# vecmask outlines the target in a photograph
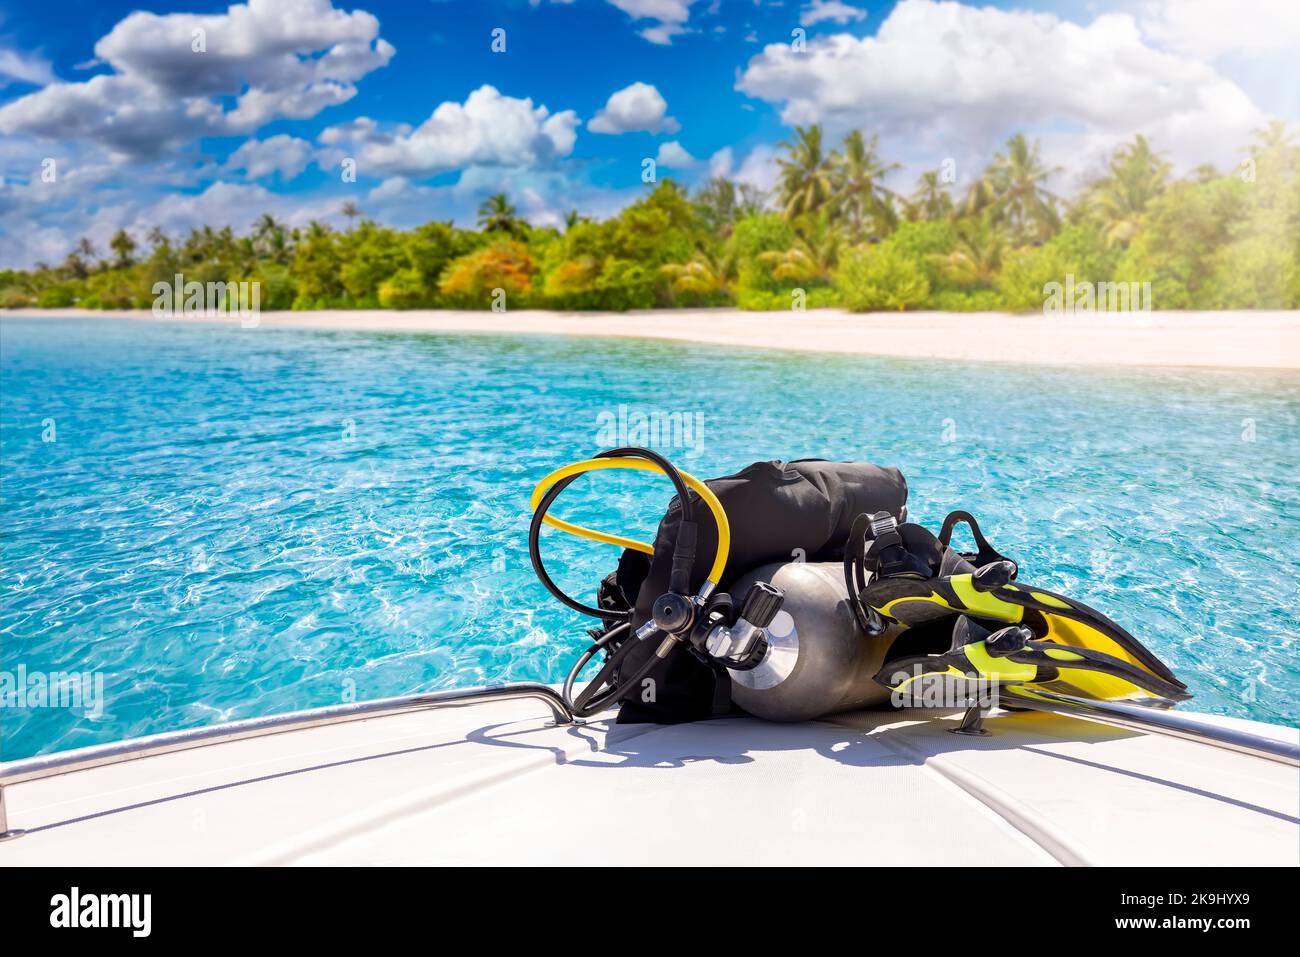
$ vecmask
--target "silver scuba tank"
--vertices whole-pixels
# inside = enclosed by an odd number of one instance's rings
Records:
[[[861,630],[850,607],[841,563],[789,563],[761,566],[736,581],[728,590],[741,601],[755,582],[767,582],[784,592],[784,602],[767,627],[768,648],[758,665],[748,670],[729,670],[732,682],[732,701],[750,714],[773,721],[802,721],[888,701],[891,691],[871,679],[883,667],[885,655],[895,636],[892,631],[870,638]]]

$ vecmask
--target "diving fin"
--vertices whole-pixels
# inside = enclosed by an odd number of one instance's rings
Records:
[[[1033,630],[1022,625],[1011,625],[991,633],[963,614],[954,625],[952,646],[940,655],[912,655],[888,661],[874,679],[898,692],[918,679],[932,674],[1041,688],[1063,694],[1100,700],[1119,700],[1150,697],[1175,702],[1191,698],[1181,683],[1164,679],[1139,666],[1112,655],[1087,647],[1068,646],[1053,641],[1035,640]]]
[[[1069,694],[1100,700],[1119,700],[1135,696],[1151,696],[1174,701],[1190,698],[1185,685],[1131,634],[1097,610],[1066,596],[1017,582],[1018,566],[990,546],[968,513],[956,512],[949,516],[939,537],[916,524],[898,525],[892,536],[877,534],[878,541],[852,550],[845,558],[860,565],[846,571],[851,600],[862,605],[862,616],[912,629],[922,625],[941,629],[948,618],[957,618],[952,648],[925,666],[929,673],[967,673],[975,655],[989,676],[1008,675],[998,680],[1026,680],[1027,669],[1041,668],[1045,676],[1055,667],[1065,678],[1037,678],[1039,682],[1062,679],[1070,686]],[[997,628],[998,623],[1023,627],[1023,644],[994,664],[995,655],[980,657],[984,646],[968,653],[960,650],[971,643],[957,634],[962,618],[973,618]],[[975,533],[978,552],[960,554],[948,543],[956,523],[967,522]],[[1074,653],[1081,660],[1063,659],[1057,656]]]

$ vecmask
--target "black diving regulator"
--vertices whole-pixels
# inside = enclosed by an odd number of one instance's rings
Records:
[[[565,680],[563,696],[577,717],[587,717],[610,706],[640,684],[646,674],[683,644],[699,659],[717,667],[740,671],[756,668],[768,651],[766,630],[782,606],[783,591],[761,581],[752,586],[741,609],[736,613],[730,595],[716,591],[726,565],[730,543],[730,525],[718,498],[703,482],[678,469],[658,453],[642,447],[619,447],[558,469],[540,481],[532,495],[533,515],[529,533],[529,556],[538,579],[559,601],[582,614],[602,620],[604,628],[591,631],[594,642],[578,658]],[[682,514],[675,541],[668,590],[652,602],[649,619],[633,633],[631,608],[587,606],[563,592],[548,575],[540,556],[540,531],[543,523],[581,537],[653,555],[654,549],[650,544],[578,526],[548,514],[553,501],[576,479],[587,472],[613,468],[660,472],[673,482]],[[716,526],[718,546],[709,573],[700,588],[691,594],[691,581],[696,555],[697,529],[691,492],[708,507]],[[658,647],[631,675],[621,667],[631,650],[661,636]],[[607,655],[599,672],[575,698],[572,692],[577,676],[601,650]]]

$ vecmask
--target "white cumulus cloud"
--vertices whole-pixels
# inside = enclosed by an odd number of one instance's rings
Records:
[[[764,143],[752,148],[740,163],[736,163],[734,150],[730,147],[724,147],[713,154],[709,161],[709,173],[711,177],[726,177],[738,183],[749,185],[765,193],[769,193],[775,188],[780,172],[775,148]]]
[[[307,141],[283,133],[264,140],[251,139],[244,142],[230,155],[225,164],[226,170],[242,170],[248,178],[255,179],[278,173],[283,183],[291,180],[303,171],[312,157],[313,149]]]
[[[1138,20],[1145,35],[1165,48],[1192,56],[1211,60],[1227,53],[1239,52],[1256,55],[1287,52],[1300,57],[1300,6],[1293,0],[1144,0],[1139,9]]]
[[[641,27],[637,33],[652,43],[663,45],[670,44],[673,37],[692,31],[687,25],[690,17],[690,9],[697,0],[605,0],[608,4],[627,14],[634,22],[653,21],[650,25]],[[553,5],[571,5],[575,0],[549,0]],[[709,13],[716,13],[719,0],[714,0],[709,9]],[[542,0],[529,0],[530,6],[541,6]]]
[[[101,145],[120,158],[156,158],[200,136],[245,133],[277,118],[307,118],[356,95],[355,81],[390,61],[395,49],[378,35],[379,21],[366,11],[347,12],[333,8],[331,0],[250,0],[219,14],[156,14],[136,11],[117,23],[95,46],[96,58],[114,71],[79,83],[54,83],[0,107],[0,133],[27,134],[57,140],[82,139]],[[234,107],[228,111],[221,101],[233,97]]]
[[[330,146],[350,146],[359,173],[366,175],[418,177],[471,166],[532,167],[569,155],[574,146],[579,119],[571,109],[551,114],[547,107],[534,104],[531,99],[507,97],[488,84],[472,91],[463,104],[451,101],[441,103],[423,123],[413,129],[382,131],[374,121],[364,117],[323,131],[320,140]]]
[[[1069,127],[1076,149],[1096,150],[1141,131],[1183,164],[1230,160],[1231,153],[1265,117],[1244,92],[1204,62],[1154,48],[1145,42],[1134,18],[1126,14],[1104,15],[1083,26],[1046,14],[971,7],[959,3],[906,0],[892,11],[873,38],[840,34],[814,39],[801,54],[785,43],[769,45],[749,62],[736,84],[742,92],[779,105],[786,124],[825,123],[833,133],[856,127],[933,149],[973,148],[986,150],[1014,129]]]
[[[709,157],[709,177],[727,176],[731,171],[734,161],[734,150],[728,146],[720,149]]]
[[[555,209],[542,193],[531,187],[525,187],[521,193],[521,204],[523,217],[531,224],[538,227],[560,228],[564,222],[564,217],[559,211]]]
[[[56,78],[49,61],[38,53],[19,50],[0,44],[0,89],[14,81],[41,86],[55,82]]]
[[[699,162],[675,140],[660,144],[655,160],[657,165],[683,170],[694,166]]]
[[[669,44],[674,36],[688,32],[687,23],[690,16],[690,8],[695,0],[607,0],[611,5],[621,10],[635,20],[652,20],[657,22],[640,30],[640,36],[655,44]]]
[[[611,95],[606,104],[588,123],[588,129],[594,133],[617,134],[640,131],[655,133],[676,133],[681,125],[672,117],[667,115],[667,103],[654,85],[641,82],[635,82]]]
[[[800,12],[800,24],[805,27],[828,21],[842,25],[852,21],[863,20],[868,14],[866,10],[850,5],[839,0],[812,0]]]

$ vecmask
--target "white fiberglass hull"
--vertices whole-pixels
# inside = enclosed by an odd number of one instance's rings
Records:
[[[1300,852],[1300,775],[1284,764],[1195,742],[1043,713],[996,714],[986,722],[989,737],[954,736],[960,713],[873,711],[791,726],[732,717],[680,726],[614,725],[611,716],[579,726],[554,726],[538,701],[512,700],[454,709],[403,713],[223,742],[11,784],[3,789],[9,829],[25,833],[0,844],[0,865],[289,864],[555,864],[1296,865]],[[1300,732],[1268,725],[1197,715],[1200,720],[1294,743]]]

